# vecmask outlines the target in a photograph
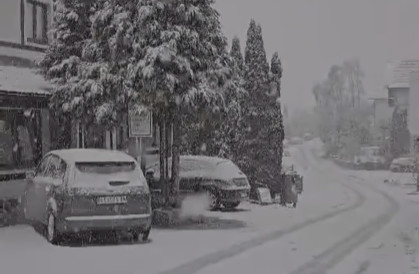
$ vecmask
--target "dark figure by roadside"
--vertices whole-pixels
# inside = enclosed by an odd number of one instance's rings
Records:
[[[288,204],[293,204],[293,207],[296,207],[298,199],[298,194],[294,175],[290,174],[285,174],[282,181],[281,187],[281,191],[280,195],[281,199],[281,204],[282,206],[286,206]]]

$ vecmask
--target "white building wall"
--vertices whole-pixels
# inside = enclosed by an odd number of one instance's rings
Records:
[[[15,43],[21,43],[21,35],[20,12],[21,0],[1,0],[0,3],[1,12],[0,21],[0,41]],[[0,49],[0,55],[4,55],[2,49]]]
[[[419,138],[419,72],[413,72],[415,73],[411,73],[410,83],[410,87],[409,100],[410,104],[408,110],[408,126],[411,134],[413,138],[413,140],[412,144],[414,145],[415,141]]]

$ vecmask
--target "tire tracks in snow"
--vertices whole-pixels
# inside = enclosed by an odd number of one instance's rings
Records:
[[[384,213],[377,217],[371,222],[361,227],[351,234],[317,256],[312,260],[303,265],[289,274],[324,274],[333,267],[343,260],[349,254],[383,228],[390,222],[399,209],[399,205],[398,202],[385,192],[369,185],[368,187],[383,196],[389,205],[388,209]]]
[[[311,218],[301,223],[295,225],[288,228],[279,230],[236,244],[228,248],[205,255],[197,259],[179,266],[166,271],[161,272],[158,274],[192,274],[211,265],[215,264],[228,259],[269,242],[283,237],[287,235],[301,230],[315,224],[335,217],[342,214],[356,209],[362,206],[365,202],[366,198],[360,191],[349,185],[343,183],[342,185],[354,193],[355,197],[355,202],[349,206],[323,215],[315,218]]]

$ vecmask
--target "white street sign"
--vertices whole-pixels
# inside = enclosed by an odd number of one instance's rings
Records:
[[[152,137],[152,115],[151,111],[145,109],[140,112],[141,111],[131,111],[129,114],[129,136],[132,137],[140,138],[145,137]]]

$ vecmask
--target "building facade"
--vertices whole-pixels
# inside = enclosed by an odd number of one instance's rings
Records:
[[[400,62],[392,68],[391,79],[388,86],[388,95],[391,106],[400,109],[407,110],[408,127],[411,135],[410,143],[412,152],[416,150],[417,143],[416,140],[419,135],[418,130],[419,126],[417,124],[419,120],[419,60],[415,59],[408,60],[404,60]]]
[[[419,154],[419,71],[417,72],[412,72],[410,78],[410,91],[409,98],[410,106],[408,110],[408,127],[410,132],[412,136],[412,152]]]
[[[34,167],[44,154],[50,150],[50,116],[48,108],[48,100],[50,95],[51,87],[39,73],[36,67],[36,62],[42,59],[45,50],[48,44],[48,31],[51,25],[52,0],[2,0],[0,6],[2,13],[0,20],[0,180],[22,176],[26,170]]]
[[[15,172],[31,168],[36,165],[40,158],[51,149],[68,148],[104,148],[124,151],[137,158],[148,148],[157,144],[156,126],[152,126],[154,138],[142,138],[140,146],[137,139],[129,137],[128,114],[118,127],[112,130],[106,130],[97,126],[86,127],[75,121],[65,122],[52,119],[48,106],[49,99],[53,88],[40,74],[36,64],[43,59],[44,54],[52,35],[50,31],[52,25],[55,0],[1,0],[0,6],[2,13],[0,20],[0,174],[11,170]]]

